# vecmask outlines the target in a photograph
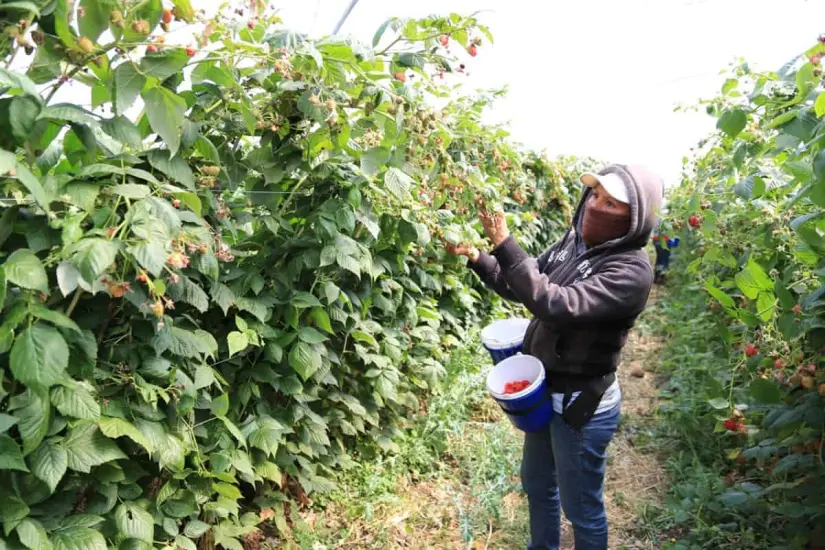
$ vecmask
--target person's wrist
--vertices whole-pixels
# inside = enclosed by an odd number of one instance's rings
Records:
[[[509,236],[509,232],[505,232],[497,235],[496,235],[494,239],[492,239],[493,244],[497,247],[503,243],[505,241],[506,241]]]
[[[468,251],[467,258],[472,262],[477,262],[480,256],[480,252],[477,248],[473,247],[472,247],[469,252]]]

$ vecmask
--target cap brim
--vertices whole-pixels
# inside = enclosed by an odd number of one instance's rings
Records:
[[[579,178],[580,182],[587,187],[593,188],[600,185],[607,193],[620,202],[627,204],[629,201],[627,187],[621,177],[612,173],[601,175],[589,172],[585,172]]]
[[[600,180],[598,175],[593,173],[588,172],[582,174],[579,179],[582,184],[586,186],[591,188],[595,187],[600,184]]]

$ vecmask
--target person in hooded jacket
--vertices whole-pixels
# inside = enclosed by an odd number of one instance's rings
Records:
[[[547,431],[525,433],[521,474],[523,487],[528,497],[531,541],[528,550],[560,548],[560,505],[573,526],[576,550],[607,550],[608,527],[603,498],[606,449],[618,426],[622,395],[615,374],[628,333],[646,304],[655,274],[644,249],[656,224],[663,190],[662,179],[639,166],[610,165],[598,173],[584,173],[580,178],[584,191],[570,227],[563,237],[537,258],[530,257],[509,233],[502,213],[482,211],[481,222],[495,248],[488,254],[466,245],[449,246],[450,252],[468,257],[470,266],[487,285],[506,299],[522,303],[533,315],[525,335],[522,351],[543,361],[555,413]]]

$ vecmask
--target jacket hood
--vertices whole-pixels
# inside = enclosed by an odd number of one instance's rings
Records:
[[[614,173],[621,177],[627,186],[631,213],[630,229],[625,236],[599,245],[594,248],[643,248],[650,239],[653,230],[658,222],[664,189],[662,178],[654,174],[642,166],[613,164],[606,167],[600,171],[599,175]],[[591,192],[591,188],[585,188],[573,218],[573,226],[578,234],[580,230],[581,219],[583,215],[585,203]]]

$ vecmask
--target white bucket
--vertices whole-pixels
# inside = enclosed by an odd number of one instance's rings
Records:
[[[484,346],[489,350],[503,350],[519,346],[523,343],[524,336],[530,321],[529,319],[517,318],[496,321],[484,328],[481,333],[481,340]]]
[[[508,358],[495,365],[488,374],[486,381],[487,389],[496,400],[512,400],[521,398],[529,394],[542,383],[545,377],[545,371],[542,362],[535,357],[528,355],[517,355]],[[504,394],[505,384],[519,380],[527,380],[531,382],[530,386],[517,393],[509,394]]]

